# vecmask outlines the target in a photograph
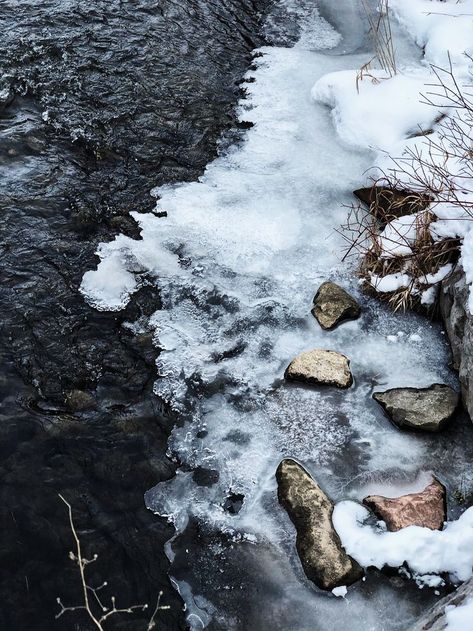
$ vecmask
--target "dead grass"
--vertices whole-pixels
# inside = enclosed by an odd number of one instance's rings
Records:
[[[392,33],[389,5],[389,0],[381,0],[376,11],[373,11],[366,0],[362,0],[363,7],[365,12],[370,29],[370,35],[372,40],[374,52],[374,56],[360,68],[357,74],[356,81],[357,92],[359,89],[359,83],[364,80],[369,79],[375,83],[379,83],[379,79],[372,72],[373,63],[377,61],[381,69],[385,72],[387,77],[394,77],[397,73],[396,57]]]
[[[374,182],[368,212],[359,203],[350,207],[347,221],[341,232],[348,244],[345,257],[355,254],[362,257],[358,271],[366,290],[388,301],[394,310],[404,310],[408,308],[420,308],[421,293],[430,286],[427,277],[449,263],[455,264],[459,256],[460,240],[452,238],[434,242],[430,229],[432,222],[436,220],[435,214],[426,208],[429,202],[427,198],[417,193],[397,190],[384,187]],[[409,214],[408,209],[415,209],[415,240],[407,240],[401,232],[395,230],[391,239],[393,246],[404,245],[409,247],[411,254],[388,257],[383,256],[381,237],[383,228],[394,219]],[[377,292],[372,281],[373,277],[382,278],[392,274],[408,274],[412,279],[408,286],[393,292]]]
[[[433,239],[431,227],[440,217],[443,222],[473,220],[473,96],[467,87],[458,84],[450,64],[448,69],[432,67],[435,81],[423,97],[424,101],[441,112],[434,122],[432,129],[414,134],[422,137],[422,141],[398,158],[392,158],[392,167],[373,183],[370,189],[361,189],[354,193],[367,205],[368,211],[359,203],[350,207],[346,224],[341,231],[347,242],[346,256],[353,254],[361,255],[360,275],[364,280],[366,289],[389,301],[395,310],[420,306],[421,293],[434,283],[427,283],[427,278],[449,263],[454,264],[459,260],[461,240],[455,237]],[[383,257],[381,249],[382,232],[389,222],[393,243],[402,244],[405,239],[401,233],[395,234],[393,220],[399,217],[416,214],[416,237],[413,243],[409,241],[410,253],[403,256]],[[370,281],[373,276],[382,278],[390,274],[407,274],[411,279],[409,286],[390,293],[376,292]],[[379,47],[386,41],[392,50],[391,30],[384,26],[382,31],[375,23],[376,29],[381,32]],[[391,67],[391,72],[395,72],[394,59],[389,52],[382,58]]]

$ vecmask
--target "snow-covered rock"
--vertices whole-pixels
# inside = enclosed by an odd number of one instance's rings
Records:
[[[305,573],[309,579],[322,589],[331,590],[352,584],[363,576],[363,571],[357,563],[346,554],[332,523],[333,504],[303,467],[293,460],[285,459],[279,465],[276,474],[278,485],[278,499],[287,511],[297,530],[296,546]]]
[[[375,526],[367,522],[371,515],[365,507],[353,501],[342,501],[335,505],[333,513],[333,524],[347,553],[357,561],[363,568],[374,567],[381,569],[385,567],[402,568],[404,575],[406,566],[419,585],[423,584],[433,587],[444,584],[445,580],[442,575],[448,574],[451,581],[457,583],[470,579],[473,574],[473,507],[468,508],[456,521],[446,522],[443,530],[434,530],[417,526],[410,526],[394,532],[387,531],[384,522],[378,522]]]

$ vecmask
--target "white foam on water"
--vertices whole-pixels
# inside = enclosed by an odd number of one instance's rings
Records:
[[[453,380],[448,368],[448,349],[437,327],[412,314],[397,315],[360,295],[352,262],[341,263],[345,243],[338,231],[362,174],[371,164],[372,154],[343,145],[335,134],[328,109],[311,99],[311,87],[324,73],[361,66],[367,59],[362,55],[331,56],[299,46],[291,48],[265,47],[256,61],[257,69],[247,74],[247,97],[238,108],[239,120],[255,123],[241,142],[213,161],[197,182],[162,187],[153,192],[159,199],[156,210],[168,215],[132,214],[141,227],[142,241],[122,236],[98,249],[102,262],[97,271],[85,274],[81,289],[95,307],[115,309],[124,305],[144,274],[156,280],[164,306],[151,318],[160,350],[156,393],[183,419],[170,436],[169,451],[182,465],[175,478],[148,491],[146,498],[149,508],[173,521],[179,536],[191,518],[231,538],[236,546],[251,546],[262,585],[276,585],[281,591],[265,597],[265,620],[278,628],[303,629],[330,629],[347,624],[350,629],[381,629],[403,628],[412,615],[411,605],[393,598],[391,587],[379,583],[374,603],[367,607],[363,588],[350,588],[344,600],[319,594],[303,577],[294,549],[294,528],[277,503],[274,473],[282,456],[299,458],[334,499],[342,499],[358,476],[364,485],[367,475],[388,469],[415,474],[422,468],[430,470],[428,439],[395,431],[371,398],[373,387],[418,386]],[[341,351],[350,357],[356,385],[346,392],[283,384],[284,368],[298,352],[319,347]],[[309,311],[318,285],[329,278],[355,293],[363,304],[364,316],[329,333],[322,331]],[[192,629],[202,628],[201,620],[217,617],[225,628],[241,628],[226,617],[224,587],[217,567],[211,581],[199,594],[183,589]],[[310,33],[311,49],[319,33],[323,49],[331,32],[334,47],[340,38],[315,11],[303,33]],[[219,471],[219,480],[211,486],[198,486],[191,471],[197,467]],[[236,516],[223,509],[228,493],[244,494],[243,506]],[[263,628],[257,616],[244,628]],[[359,622],[353,622],[353,612],[362,612]],[[212,603],[211,607],[202,607],[203,598]],[[194,565],[192,572],[197,576],[202,569]],[[218,591],[219,603],[211,601]]]

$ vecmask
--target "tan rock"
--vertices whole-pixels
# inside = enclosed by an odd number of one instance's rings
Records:
[[[314,305],[312,313],[319,323],[322,328],[327,330],[332,329],[341,322],[350,319],[358,318],[361,312],[360,307],[354,298],[342,288],[336,284],[331,282],[324,282],[319,288],[314,299]]]
[[[356,561],[349,557],[343,548],[339,537],[332,524],[333,504],[318,485],[301,465],[290,459],[285,459],[280,464],[276,473],[278,484],[278,499],[289,515],[297,530],[296,547],[306,576],[323,590],[331,590],[338,586],[349,585],[363,577],[363,571]]]
[[[337,352],[328,350],[315,349],[300,354],[291,362],[285,372],[285,377],[287,380],[298,381],[318,385],[332,385],[341,388],[347,388],[352,384],[353,380],[349,365],[349,361],[347,357]]]
[[[421,492],[409,494],[395,498],[389,498],[381,496],[368,496],[362,502],[374,512],[377,517],[385,522],[388,530],[397,531],[408,526],[414,525],[429,528],[433,530],[441,530],[446,519],[446,507],[445,488],[436,478]]]

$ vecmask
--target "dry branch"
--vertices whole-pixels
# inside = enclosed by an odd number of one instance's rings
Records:
[[[116,606],[116,600],[115,596],[111,596],[110,605],[106,605],[101,598],[100,591],[108,585],[106,581],[97,587],[93,587],[87,582],[86,571],[86,567],[90,564],[94,563],[99,557],[95,554],[90,560],[84,557],[82,551],[81,543],[74,524],[71,504],[59,493],[59,497],[66,506],[68,510],[69,523],[75,544],[75,552],[69,551],[69,558],[78,565],[79,570],[83,601],[82,605],[65,606],[59,597],[56,599],[61,608],[56,617],[57,619],[67,612],[77,611],[81,610],[85,611],[94,626],[100,631],[105,631],[104,625],[111,617],[121,614],[131,614],[138,610],[144,611],[149,608],[147,604],[139,605],[132,605],[128,607],[120,608]],[[156,606],[146,627],[147,631],[154,629],[156,625],[156,616],[160,610],[168,610],[170,606],[160,605],[163,591],[159,591]]]

